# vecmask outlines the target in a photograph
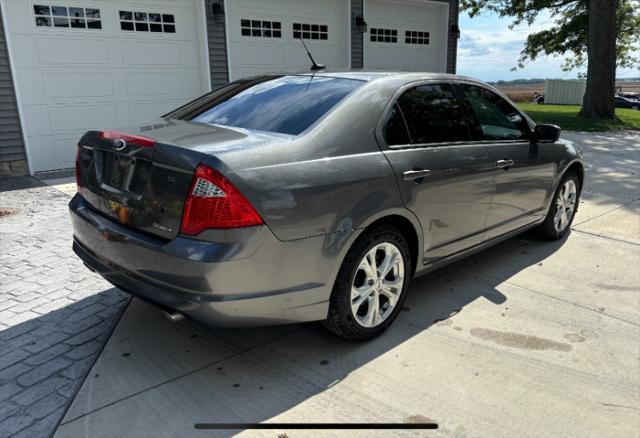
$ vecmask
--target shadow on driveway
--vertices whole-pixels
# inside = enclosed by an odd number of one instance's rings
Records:
[[[311,401],[372,361],[390,362],[389,366],[403,366],[403,362],[412,358],[394,356],[393,351],[401,345],[413,342],[413,338],[438,326],[452,325],[448,319],[479,299],[485,299],[495,305],[495,318],[499,318],[509,299],[496,288],[503,280],[474,273],[471,267],[481,261],[516,251],[520,253],[503,273],[510,276],[548,257],[560,248],[564,242],[539,242],[529,234],[509,241],[414,281],[402,311],[390,329],[380,337],[366,343],[350,343],[334,336],[315,323],[290,326],[249,329],[228,329],[206,328],[187,321],[176,324],[168,321],[154,308],[134,299],[67,416],[57,436],[73,436],[83,430],[93,436],[114,436],[122,434],[141,436],[163,436],[196,434],[194,423],[212,423],[263,422],[289,411],[301,403]],[[422,422],[430,420],[428,413],[417,412],[412,416],[402,415],[402,400],[397,400],[378,413],[365,410],[367,395],[357,390],[353,394],[354,410],[362,405],[363,412],[343,412],[326,405],[310,417],[291,419],[300,422],[350,422],[359,421]],[[368,375],[368,380],[376,392],[390,390],[386,382],[376,382],[376,376]],[[429,373],[429,363],[424,363],[424,374]],[[218,431],[219,436],[227,436],[231,431]]]

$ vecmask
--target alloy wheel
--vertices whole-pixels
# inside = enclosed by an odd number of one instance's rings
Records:
[[[554,215],[554,227],[556,232],[560,233],[565,230],[572,218],[575,211],[577,196],[577,188],[575,183],[572,179],[568,179],[563,185],[556,198],[556,209]]]
[[[368,251],[360,262],[356,271],[351,288],[351,307],[353,316],[360,325],[367,328],[372,328],[381,324],[393,313],[402,292],[405,278],[405,269],[403,256],[399,249],[392,243],[385,242],[376,245]]]

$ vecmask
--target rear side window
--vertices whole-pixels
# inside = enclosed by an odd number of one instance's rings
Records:
[[[482,131],[483,136],[485,140],[515,140],[527,138],[529,135],[529,129],[526,122],[520,114],[505,100],[496,94],[484,88],[466,84],[460,84],[474,112]]]
[[[239,86],[230,87],[230,92],[212,94],[212,99],[203,99],[197,108],[190,106],[187,114],[180,118],[196,122],[294,135],[298,135],[313,124],[349,94],[364,84],[363,81],[348,79],[317,76],[279,76],[281,77],[260,78],[250,81],[246,81]]]
[[[397,145],[408,144],[411,142],[403,116],[399,108],[398,104],[395,104],[389,113],[384,133],[385,139],[388,145]]]
[[[411,139],[413,144],[423,144],[445,142],[471,141],[471,134],[468,120],[461,101],[457,97],[453,88],[448,84],[429,84],[419,86],[408,90],[399,98],[398,103],[405,118]]]

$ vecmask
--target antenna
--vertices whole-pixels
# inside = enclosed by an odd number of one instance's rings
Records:
[[[322,64],[317,64],[308,49],[302,37],[300,37],[300,40],[310,59],[312,63],[312,65],[310,69],[312,71],[324,70],[325,66]]]

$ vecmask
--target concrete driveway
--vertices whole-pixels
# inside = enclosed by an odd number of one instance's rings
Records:
[[[571,233],[565,241],[547,243],[526,234],[414,282],[402,313],[385,335],[369,343],[351,344],[334,337],[315,324],[245,330],[205,329],[189,322],[171,323],[156,309],[136,300],[132,301],[76,397],[55,437],[96,437],[227,436],[238,433],[244,436],[367,436],[640,436],[640,135],[623,133],[608,135],[566,133],[567,137],[583,145],[589,165],[583,199]],[[247,422],[414,422],[437,421],[438,431],[264,431],[246,430],[196,431],[194,423]]]

